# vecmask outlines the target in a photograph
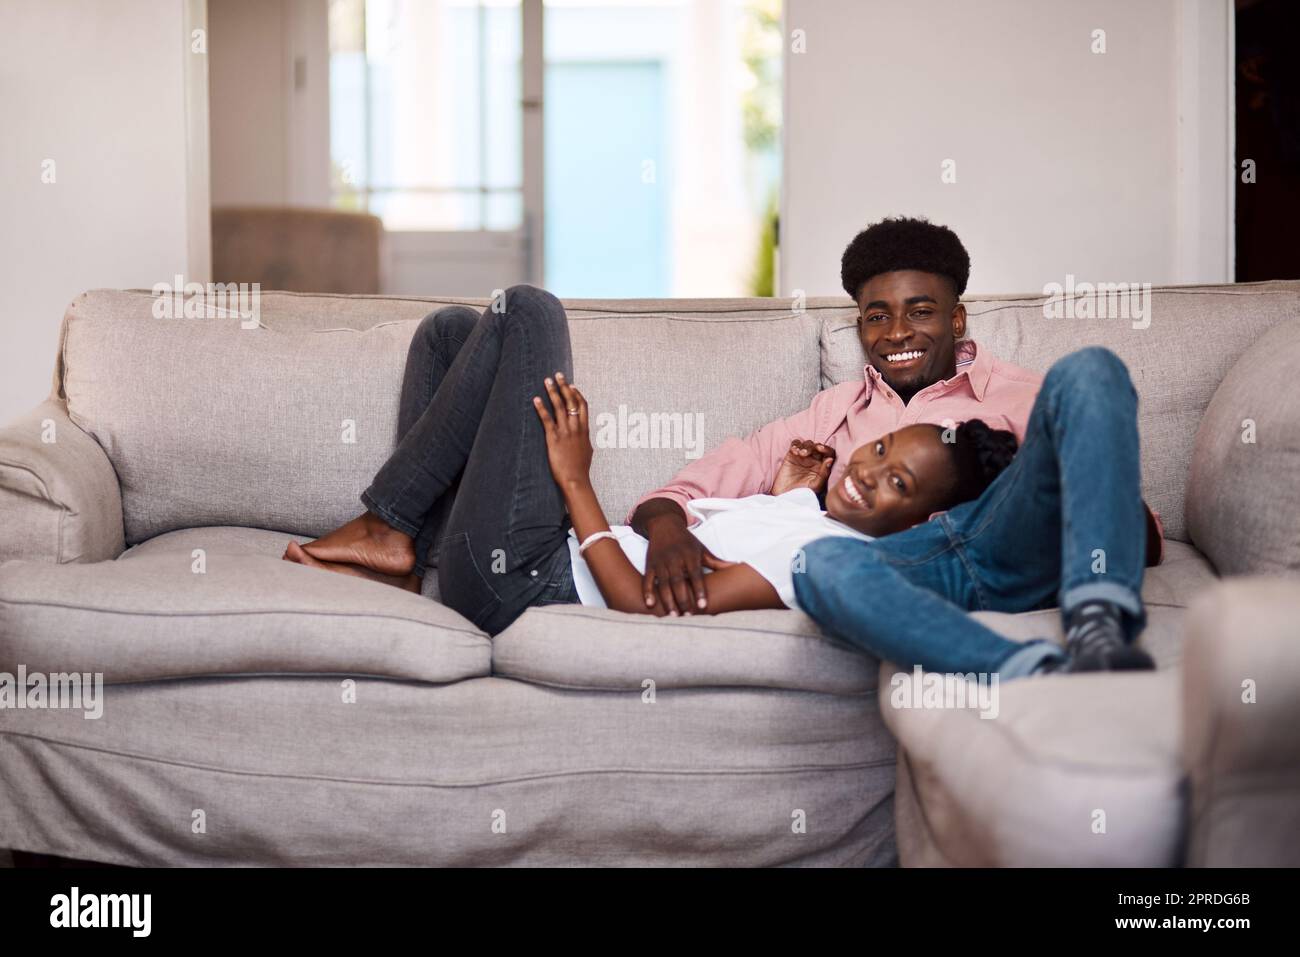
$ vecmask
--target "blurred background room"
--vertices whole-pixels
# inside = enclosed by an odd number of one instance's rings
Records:
[[[920,215],[955,228],[972,252],[971,294],[1037,292],[1072,275],[1093,282],[1210,283],[1300,276],[1291,224],[1300,205],[1299,67],[1288,46],[1300,32],[1295,0],[544,0],[0,0],[0,279],[10,293],[0,360],[0,419],[11,418],[47,387],[61,317],[70,300],[89,288],[152,288],[159,282],[259,282],[263,289],[485,298],[520,281],[546,286],[564,299],[839,295],[839,255],[856,231],[888,214]]]
[[[381,285],[383,292],[474,294],[524,281],[542,284],[566,298],[772,295],[771,247],[765,236],[775,221],[780,171],[781,0],[413,0],[215,0],[209,4],[212,203],[218,213],[237,207],[245,227],[268,206],[324,208],[379,216],[386,246]],[[308,233],[328,225],[322,221],[302,225]]]

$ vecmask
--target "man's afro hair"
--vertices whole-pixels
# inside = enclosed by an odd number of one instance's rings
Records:
[[[884,218],[856,235],[845,249],[841,264],[842,287],[856,301],[864,283],[875,276],[892,271],[913,270],[942,275],[950,280],[958,297],[964,293],[969,278],[970,260],[967,251],[955,233],[947,227],[932,224],[924,218]]]

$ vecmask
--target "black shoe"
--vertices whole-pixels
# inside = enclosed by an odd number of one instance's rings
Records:
[[[1041,661],[1033,670],[1030,674],[1033,676],[1040,676],[1061,673],[1065,673],[1065,667],[1068,663],[1068,659],[1064,658],[1049,658]]]
[[[1154,670],[1155,664],[1149,654],[1128,642],[1125,635],[1121,610],[1110,602],[1088,602],[1073,611],[1067,620],[1066,660],[1054,670],[1058,673],[1075,673],[1105,671],[1131,671]]]
[[[1151,656],[1141,649],[1126,643],[1114,645],[1108,643],[1104,645],[1095,645],[1077,654],[1069,654],[1066,660],[1058,670],[1061,673],[1077,673],[1103,671],[1143,671],[1155,669],[1155,663]]]

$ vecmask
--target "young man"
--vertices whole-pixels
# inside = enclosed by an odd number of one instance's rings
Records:
[[[828,630],[905,665],[913,662],[901,652],[944,631],[947,646],[927,645],[922,666],[944,671],[998,671],[1009,677],[1062,666],[1061,654],[1049,642],[1023,646],[1007,641],[965,615],[964,609],[1024,610],[1061,601],[1066,614],[1071,669],[1150,666],[1150,659],[1129,644],[1145,620],[1139,597],[1147,522],[1138,489],[1135,395],[1121,363],[1104,350],[1084,350],[1053,368],[1050,393],[1036,405],[1043,377],[995,359],[964,337],[967,313],[960,300],[969,276],[969,256],[953,231],[918,219],[885,219],[854,237],[842,259],[842,285],[859,307],[859,333],[868,362],[863,379],[822,391],[802,413],[766,425],[744,439],[729,439],[637,503],[628,522],[649,540],[643,588],[647,603],[662,602],[672,614],[707,608],[706,568],[717,562],[689,531],[683,503],[697,497],[740,497],[768,491],[794,440],[822,443],[836,457],[827,485],[853,480],[844,473],[853,448],[912,422],[952,423],[974,418],[1014,432],[1024,445],[1011,467],[980,500],[903,533],[853,548],[819,540],[806,549],[805,573],[795,577],[800,605]],[[1061,468],[1092,468],[1099,474],[1085,488],[1100,491],[1115,508],[1096,511],[1074,490],[1062,497]],[[1051,430],[1077,418],[1083,428],[1067,430],[1075,444],[1053,444]],[[981,574],[968,576],[962,566],[976,550]],[[1118,456],[1113,469],[1097,468],[1102,452]],[[1084,581],[1076,578],[1081,567],[1107,569]],[[979,550],[964,548],[960,539],[979,533]],[[1094,401],[1101,414],[1088,418],[1087,401]],[[1088,564],[1076,553],[1087,545]]]

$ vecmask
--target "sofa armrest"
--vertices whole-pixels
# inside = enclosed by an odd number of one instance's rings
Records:
[[[71,421],[62,402],[51,398],[0,430],[0,537],[0,561],[24,559],[57,563],[102,561],[117,557],[124,550],[124,529],[120,489],[116,473],[100,445]]]
[[[1188,635],[1183,666],[1184,764],[1191,783],[1191,808],[1187,862],[1191,866],[1300,866],[1300,697],[1300,580],[1283,578],[1250,577],[1225,581],[1190,606],[1188,613]]]
[[[1294,372],[1300,361],[1300,321],[1299,317],[1279,322],[1260,337],[1233,365],[1217,388],[1199,424],[1188,471],[1185,506],[1187,538],[1208,558],[1221,576],[1300,574],[1300,484],[1294,480],[1300,456],[1300,380]]]

